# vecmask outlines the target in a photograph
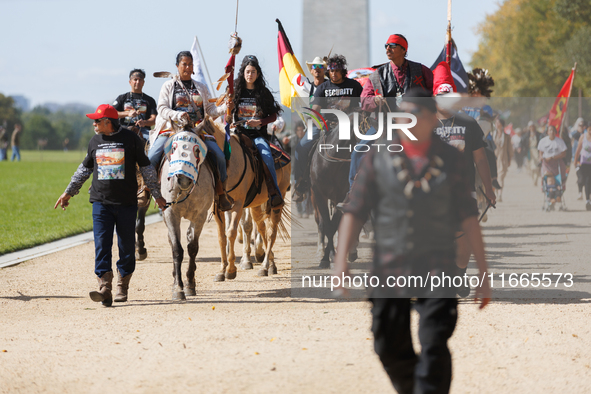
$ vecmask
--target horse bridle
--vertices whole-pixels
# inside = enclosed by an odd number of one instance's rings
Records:
[[[165,206],[168,207],[172,206],[174,204],[179,204],[183,202],[190,196],[194,189],[198,181],[194,181],[192,186],[190,190],[187,194],[183,199],[179,201],[180,196],[181,196],[183,191],[189,190],[189,187],[183,189],[179,184],[179,188],[182,190],[181,191],[175,200],[171,202],[167,202]]]

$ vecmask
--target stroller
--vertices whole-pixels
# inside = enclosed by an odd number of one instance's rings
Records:
[[[542,188],[544,199],[542,210],[547,212],[555,210],[556,203],[560,211],[566,211],[567,209],[563,196],[565,190],[564,183],[565,180],[559,170],[559,174],[555,176],[549,175],[544,175],[542,179]]]

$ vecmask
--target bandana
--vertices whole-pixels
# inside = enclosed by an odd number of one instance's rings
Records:
[[[406,51],[408,47],[408,45],[407,41],[403,38],[399,36],[395,35],[392,35],[388,38],[387,43],[388,44],[393,43],[402,46],[405,50]]]

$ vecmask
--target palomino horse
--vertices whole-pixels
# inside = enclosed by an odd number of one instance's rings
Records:
[[[168,229],[168,236],[172,251],[174,267],[173,272],[174,279],[172,296],[173,300],[184,300],[186,296],[196,296],[195,284],[196,256],[199,250],[199,237],[207,218],[208,211],[214,200],[214,177],[209,165],[202,165],[207,149],[204,143],[192,132],[180,132],[171,137],[173,141],[169,160],[165,160],[161,174],[161,193],[171,207],[163,211],[163,219]],[[190,224],[187,234],[189,261],[187,273],[187,283],[184,287],[181,275],[181,268],[184,252],[181,244],[180,223],[182,218],[189,220]],[[204,121],[200,127],[207,126]]]
[[[329,201],[335,204],[344,200],[349,188],[348,180],[350,163],[350,149],[352,150],[355,144],[355,139],[339,141],[337,131],[327,133],[323,128],[317,145],[315,146],[310,165],[311,199],[314,207],[319,239],[318,245],[322,250],[322,256],[319,268],[329,268],[331,257],[334,253],[334,236],[338,228],[342,214],[339,210],[329,208]],[[349,261],[354,261],[356,257],[356,248],[349,255]],[[330,149],[325,148],[332,145]],[[328,242],[325,244],[325,237]]]
[[[221,256],[221,271],[215,276],[215,281],[222,281],[235,278],[237,269],[235,265],[236,258],[234,250],[234,246],[244,208],[250,208],[250,212],[259,232],[262,236],[265,254],[258,276],[265,276],[278,273],[276,267],[272,250],[279,230],[285,230],[282,219],[286,211],[285,206],[272,209],[267,205],[268,197],[266,184],[263,180],[261,190],[247,206],[245,206],[249,190],[258,176],[239,141],[238,136],[232,135],[230,139],[231,157],[227,170],[228,174],[228,193],[234,200],[234,207],[224,215],[217,210],[214,216],[218,225],[218,231]],[[279,189],[284,199],[290,183],[291,164],[290,163],[276,170]],[[223,146],[225,131],[221,125],[210,121],[211,127],[216,127],[218,131],[214,134],[219,146]],[[241,269],[253,269],[252,264],[248,258],[244,257],[241,261]],[[288,237],[287,232],[281,231]]]

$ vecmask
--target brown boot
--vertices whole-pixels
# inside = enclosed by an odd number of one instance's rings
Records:
[[[129,284],[132,274],[129,274],[124,277],[123,278],[118,270],[117,273],[118,275],[117,290],[116,294],[114,298],[114,302],[126,302],[128,298],[128,292]]]
[[[92,291],[88,294],[92,300],[96,302],[102,302],[103,305],[108,307],[112,305],[113,300],[111,291],[112,287],[113,271],[105,273],[101,278],[97,278],[99,283],[99,291]]]
[[[219,182],[216,186],[216,191],[218,195],[218,206],[221,211],[228,211],[232,209],[234,204],[234,200],[227,194],[226,190],[226,186],[227,180],[223,182]]]

